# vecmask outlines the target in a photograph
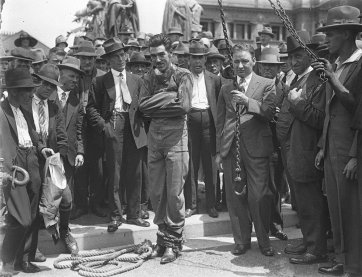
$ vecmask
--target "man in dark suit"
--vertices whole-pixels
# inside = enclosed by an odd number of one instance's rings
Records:
[[[214,160],[216,149],[216,134],[215,125],[217,109],[216,105],[218,96],[221,86],[221,78],[205,70],[205,66],[207,49],[202,42],[196,41],[192,41],[189,48],[190,58],[189,64],[193,79],[193,86],[191,102],[191,108],[188,115],[188,124],[190,152],[194,174],[194,181],[189,184],[195,184],[195,187],[187,190],[185,189],[185,201],[192,199],[191,203],[197,203],[197,186],[200,161],[201,161],[203,170],[205,176],[206,204],[207,211],[210,217],[218,217],[218,213],[215,208],[216,201],[215,196],[216,170],[214,164]],[[186,208],[185,215],[187,217],[193,212]]]
[[[270,246],[269,234],[271,195],[268,185],[269,179],[269,158],[273,151],[272,134],[268,122],[273,118],[275,111],[275,85],[273,81],[256,75],[252,70],[255,63],[254,50],[250,45],[235,45],[233,49],[233,57],[234,71],[237,78],[238,87],[236,89],[231,81],[222,87],[217,104],[217,121],[216,125],[217,137],[217,149],[216,162],[219,168],[224,170],[227,204],[230,216],[233,234],[236,245],[233,251],[235,255],[244,254],[251,246],[251,218],[254,223],[260,249],[263,255],[274,256],[274,249]],[[240,184],[234,181],[236,156],[240,154],[240,174],[241,180],[247,187],[247,195],[240,196]],[[239,136],[240,143],[239,147],[240,153],[236,153],[236,123],[239,119]],[[241,113],[240,119],[235,116],[237,106]]]
[[[362,256],[362,237],[360,187],[356,179],[357,163],[357,133],[351,127],[353,119],[361,94],[362,50],[357,48],[355,39],[362,28],[362,24],[359,23],[360,9],[350,6],[342,6],[333,8],[328,11],[326,25],[316,30],[326,32],[326,41],[330,55],[338,56],[333,67],[325,58],[311,65],[319,72],[324,72],[328,81],[326,87],[326,112],[321,143],[321,148],[316,158],[316,165],[321,167],[324,159],[324,166],[326,189],[333,234],[335,260],[333,265],[319,268],[320,273],[335,275],[342,275],[344,271],[348,276],[360,276],[362,272],[361,264]],[[335,21],[342,22],[336,25]]]
[[[30,181],[24,186],[12,186],[10,181],[3,180],[3,191],[8,212],[7,219],[7,226],[1,251],[0,271],[3,273],[9,271],[20,270],[26,273],[34,273],[40,271],[39,267],[31,263],[31,257],[35,255],[36,248],[33,247],[32,238],[32,232],[36,226],[35,221],[38,214],[38,207],[41,182],[39,171],[38,153],[42,149],[44,154],[47,150],[38,137],[31,114],[26,112],[23,108],[31,102],[35,85],[28,70],[23,68],[9,69],[5,74],[6,88],[8,92],[8,97],[1,102],[0,115],[0,127],[1,131],[0,148],[0,157],[4,159],[4,172],[12,175],[12,166],[16,165],[25,169],[29,173]]]
[[[318,141],[322,131],[324,118],[325,96],[325,87],[323,83],[316,72],[310,67],[311,61],[310,57],[293,37],[289,36],[287,40],[288,53],[291,60],[291,65],[296,77],[294,82],[292,82],[289,94],[284,97],[281,108],[281,113],[278,119],[277,126],[280,141],[285,152],[286,168],[294,186],[296,201],[301,229],[303,236],[303,242],[298,245],[288,245],[285,249],[285,253],[301,256],[290,258],[290,262],[296,264],[310,264],[322,262],[326,260],[326,220],[327,216],[326,211],[327,208],[322,189],[322,172],[315,168],[314,163],[314,158],[318,151]],[[317,45],[311,44],[309,33],[306,31],[299,31],[298,34],[305,44],[312,48]]]
[[[102,134],[104,138],[106,154],[107,169],[109,176],[109,202],[111,213],[111,222],[108,228],[108,232],[115,232],[124,220],[122,212],[121,202],[123,191],[125,191],[128,205],[127,214],[127,223],[144,227],[149,227],[150,223],[140,218],[140,206],[142,171],[141,173],[142,152],[142,148],[148,144],[143,122],[137,111],[138,97],[141,84],[139,76],[125,72],[125,59],[124,44],[117,38],[112,38],[104,42],[105,53],[102,57],[106,58],[110,64],[111,70],[104,75],[97,78],[94,93],[89,99],[87,110],[88,122],[97,134]]]
[[[35,76],[41,80],[41,85],[36,89],[32,104],[28,109],[33,114],[36,130],[44,143],[51,150],[43,157],[45,158],[49,155],[59,152],[64,165],[67,159],[68,147],[68,140],[64,122],[64,115],[59,104],[58,98],[54,100],[49,99],[51,95],[57,93],[57,87],[62,85],[58,82],[59,76],[59,69],[54,64],[45,64]],[[59,208],[59,224],[60,238],[65,244],[68,252],[74,255],[79,251],[77,243],[70,233],[69,224],[70,214],[72,207],[72,195],[68,183],[62,194],[62,199]],[[55,226],[52,226],[50,230],[55,237],[57,237],[57,232]],[[34,233],[35,240],[37,240],[38,234]],[[41,161],[44,167],[45,159]]]
[[[260,61],[262,49],[263,51],[265,48],[269,48],[271,47],[270,42],[274,37],[275,36],[270,25],[269,24],[265,24],[264,26],[263,24],[263,29],[260,31],[258,33],[260,40],[260,47],[257,47],[255,50],[255,57],[256,61]],[[257,74],[259,74],[259,66],[257,63],[254,67],[254,72]]]

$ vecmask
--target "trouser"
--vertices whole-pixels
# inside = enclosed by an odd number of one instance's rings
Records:
[[[361,264],[361,253],[362,249],[361,242],[361,236],[362,232],[361,223],[360,205],[358,182],[354,180],[347,179],[343,173],[344,168],[350,159],[349,155],[344,156],[338,155],[331,142],[325,154],[324,166],[327,197],[333,234],[333,239],[336,262],[345,264],[344,271],[352,273],[361,273],[360,262]]]
[[[148,149],[146,146],[139,151],[142,151],[142,166],[141,164],[142,169],[142,173],[141,177],[142,177],[141,197],[141,204],[147,204],[149,199],[149,184],[147,159],[148,153]]]
[[[11,263],[15,260],[16,263],[29,260],[35,253],[38,242],[34,242],[32,234],[38,227],[35,220],[38,215],[38,211],[40,192],[41,182],[38,159],[35,147],[31,147],[26,149],[18,149],[15,164],[23,168],[28,171],[30,179],[29,183],[25,186],[12,189],[10,185],[4,188],[4,194],[8,209],[7,222],[7,226],[2,247],[1,256],[4,263]]]
[[[127,212],[127,219],[135,219],[139,218],[141,196],[142,162],[142,149],[137,149],[132,133],[128,113],[118,113],[116,117],[112,119],[110,123],[111,133],[105,140],[107,171],[109,175],[109,205],[111,213],[111,220],[119,220],[122,215],[122,190],[126,193],[128,207]]]
[[[235,194],[234,190],[235,184],[234,180],[235,176],[235,164],[236,158],[235,139],[228,154],[223,160],[226,194],[226,198],[234,239],[236,244],[250,244],[251,240],[252,222],[254,223],[255,230],[259,245],[262,248],[270,247],[269,233],[270,215],[270,209],[272,196],[268,186],[269,178],[269,158],[259,158],[251,157],[247,151],[243,143],[240,144],[240,155],[241,159],[240,163],[241,169],[240,173],[242,181],[247,184],[247,198],[241,198]]]
[[[197,209],[197,193],[196,191],[197,187],[195,183],[194,173],[194,169],[191,157],[189,160],[188,171],[188,173],[185,182],[184,188],[185,206],[186,209],[190,209],[194,210]],[[191,155],[192,151],[192,146],[189,139],[188,143],[189,155]]]
[[[326,199],[323,195],[322,188],[322,180],[309,182],[309,183],[293,181],[295,192],[296,200],[298,207],[298,212],[300,223],[301,231],[303,235],[303,242],[306,247],[308,247],[308,252],[317,255],[325,255],[327,250],[326,245],[326,233],[327,211]]]
[[[200,162],[200,158],[205,178],[206,202],[206,208],[209,209],[215,207],[216,202],[215,197],[215,193],[216,171],[213,159],[214,159],[216,144],[216,136],[215,127],[210,108],[205,110],[192,110],[188,115],[188,125],[189,143],[191,147],[190,151],[191,161],[193,169],[193,174],[194,182],[189,183],[197,187],[188,189],[185,197],[189,199],[191,198],[191,203],[197,203],[197,193],[198,177]],[[188,195],[190,191],[192,195]]]
[[[188,170],[189,159],[189,155],[187,151],[157,150],[153,150],[149,149],[148,154],[149,183],[150,187],[150,197],[152,206],[155,213],[154,223],[158,225],[160,230],[181,235],[182,234],[185,221],[185,210],[183,189]]]
[[[297,204],[295,198],[295,192],[294,187],[291,176],[287,168],[287,161],[286,154],[289,146],[283,145],[281,145],[281,156],[285,174],[286,176],[286,180],[288,184],[290,191],[291,204],[292,208],[296,210],[298,209]]]
[[[272,234],[278,231],[277,225],[283,226],[283,222],[281,214],[281,201],[280,192],[282,183],[283,173],[283,167],[281,159],[280,150],[274,152],[270,160],[270,174],[269,187],[273,195],[272,203],[271,207],[270,230]]]

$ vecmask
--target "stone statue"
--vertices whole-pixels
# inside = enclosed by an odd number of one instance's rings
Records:
[[[195,26],[200,29],[200,19],[203,9],[196,0],[167,0],[165,7],[162,28],[162,32],[167,34],[171,27],[177,27],[181,28],[183,35],[184,33],[183,40],[189,40],[191,37],[191,31]]]
[[[127,25],[131,27],[135,33],[139,32],[139,19],[137,7],[135,0],[110,0],[108,6],[106,14],[106,20],[105,29],[107,37],[112,37],[117,36],[122,26]]]

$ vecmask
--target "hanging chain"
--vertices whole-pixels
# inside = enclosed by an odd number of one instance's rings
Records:
[[[314,52],[306,45],[304,41],[302,41],[294,27],[289,17],[286,13],[280,2],[280,0],[276,0],[277,6],[278,4],[279,10],[275,5],[272,0],[268,0],[275,13],[280,19],[290,34],[298,43],[301,47],[313,60],[317,60],[319,59],[318,55]],[[325,76],[325,72],[320,72],[319,76],[323,83],[327,81],[328,80]]]
[[[236,176],[233,180],[237,183],[236,187],[240,187],[239,186],[241,182],[241,175],[240,177],[241,170],[240,163],[241,165],[240,144],[240,115],[241,117],[240,106],[238,102],[236,105],[236,119],[237,117],[236,126],[236,142],[235,140],[236,148],[236,161],[235,170]],[[222,26],[227,49],[228,51],[229,67],[230,65],[231,72],[235,72],[233,70],[232,49],[229,40],[226,25],[224,12],[222,2],[222,0],[218,0],[219,7]],[[239,195],[245,195],[246,193],[246,184],[242,189],[241,194],[239,190],[235,190],[235,192]],[[237,77],[233,75],[233,83],[235,88],[238,88],[237,81]]]

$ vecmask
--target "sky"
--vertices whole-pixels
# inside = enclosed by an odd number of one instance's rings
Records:
[[[5,0],[2,13],[1,32],[15,32],[22,30],[29,32],[33,36],[46,45],[50,47],[54,46],[56,37],[61,34],[66,35],[68,30],[69,31],[81,25],[73,22],[75,12],[86,7],[88,0]],[[140,19],[140,28],[142,32],[151,33],[160,33],[162,24],[163,12],[166,0],[136,0]]]

